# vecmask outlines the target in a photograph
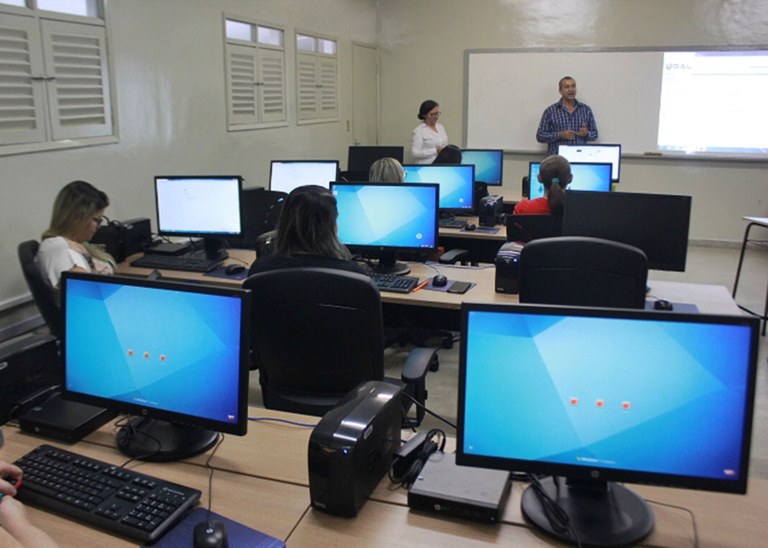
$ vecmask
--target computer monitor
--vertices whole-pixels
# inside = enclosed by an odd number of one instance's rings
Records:
[[[338,176],[339,162],[335,160],[272,160],[270,168],[269,190],[289,193],[295,188],[306,185],[317,185],[328,188],[331,181],[335,181]]]
[[[382,273],[407,274],[410,270],[406,264],[396,262],[397,254],[404,252],[432,253],[438,248],[438,200],[439,192],[437,184],[392,183],[339,183],[331,183],[331,191],[337,200],[338,216],[338,238],[353,252],[378,260],[373,269]]]
[[[381,158],[390,157],[395,159],[402,164],[404,157],[404,146],[366,146],[356,145],[348,147],[348,153],[347,170],[354,173],[365,174],[366,178],[372,164],[377,160]]]
[[[523,494],[522,511],[536,527],[572,543],[576,534],[583,545],[629,545],[645,536],[653,528],[653,515],[646,502],[620,483],[640,483],[741,494],[746,493],[755,387],[759,320],[753,317],[535,305],[488,305],[463,304],[458,399],[457,463],[553,477],[532,482]],[[548,521],[537,488],[556,501],[569,517],[570,526]]]
[[[240,203],[242,187],[242,178],[238,176],[155,176],[155,190],[158,230],[160,236],[178,236],[203,237],[206,254],[211,259],[224,259],[227,255],[223,248],[225,238],[240,237],[242,232]]]
[[[149,460],[176,460],[205,451],[216,442],[219,432],[240,435],[246,434],[248,405],[250,296],[246,290],[209,285],[69,272],[62,274],[61,293],[64,322],[63,354],[64,358],[64,397],[136,416],[117,433],[117,445],[126,455]]]
[[[592,143],[583,145],[569,144],[558,144],[558,154],[565,157],[572,162],[609,162],[612,166],[612,181],[618,183],[620,178],[621,154],[621,144],[599,144]]]
[[[610,192],[612,187],[611,176],[611,163],[599,163],[573,162],[571,164],[572,180],[568,187],[568,190],[576,190],[606,192]],[[529,162],[529,189],[527,195],[530,199],[534,199],[544,196],[544,186],[538,179],[540,167],[540,162]]]
[[[691,207],[691,196],[617,192],[605,193],[569,191],[566,196],[563,224],[563,236],[591,236],[620,242],[638,247],[646,253],[649,269],[685,272]]]
[[[404,165],[405,175],[404,181],[412,183],[436,183],[440,186],[439,209],[449,213],[456,213],[471,214],[474,207],[474,165],[430,165],[408,164]]]
[[[470,164],[475,166],[475,180],[490,186],[497,186],[502,185],[503,179],[503,149],[462,149],[462,164]]]

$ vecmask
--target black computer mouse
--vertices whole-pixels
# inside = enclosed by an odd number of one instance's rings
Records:
[[[197,524],[194,529],[193,538],[193,544],[194,548],[228,548],[228,542],[226,530],[223,522],[215,520],[211,521],[206,520]]]
[[[473,231],[476,229],[476,225],[473,223],[468,221],[467,223],[466,221],[463,227],[465,231]]]
[[[443,287],[447,285],[448,279],[447,277],[441,274],[436,274],[432,279],[432,286],[435,287]]]
[[[228,275],[235,275],[241,273],[245,271],[245,267],[241,265],[237,264],[231,264],[225,267],[225,274]]]
[[[664,310],[666,311],[673,310],[673,304],[668,301],[663,299],[655,300],[654,307],[657,310]]]

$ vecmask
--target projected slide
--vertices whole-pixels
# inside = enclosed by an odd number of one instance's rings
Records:
[[[507,458],[721,479],[740,478],[741,449],[749,366],[749,329],[742,326],[603,318],[571,317],[474,311],[470,313],[467,345],[465,431],[472,434],[464,442],[465,452]]]
[[[668,52],[664,53],[658,137],[658,149],[690,153],[713,152],[754,154],[768,152],[768,133],[764,130],[768,118],[761,106],[768,86],[768,52]]]

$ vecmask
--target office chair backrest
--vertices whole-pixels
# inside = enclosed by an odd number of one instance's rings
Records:
[[[30,240],[18,244],[18,255],[24,277],[36,304],[51,332],[56,337],[61,338],[63,334],[63,321],[62,314],[53,292],[44,281],[43,277],[34,260],[39,248],[39,243],[35,240]]]
[[[526,243],[537,239],[553,237],[562,235],[563,217],[558,215],[509,215],[506,220],[507,236],[507,241]]]
[[[284,200],[288,196],[285,192],[266,190],[262,188],[249,188],[242,191],[241,202],[242,235],[239,247],[246,249],[255,249],[258,237],[264,233],[273,230],[277,224]]]
[[[556,304],[629,308],[644,308],[648,268],[645,254],[636,247],[603,239],[584,237],[554,237],[532,241],[523,247],[520,259],[520,302],[529,303]]]
[[[383,380],[383,325],[380,296],[377,288],[367,276],[341,270],[318,268],[292,268],[255,274],[244,281],[244,287],[252,291],[252,348],[254,361],[259,370],[265,407],[317,415],[321,415],[334,406],[340,398],[364,380]]]

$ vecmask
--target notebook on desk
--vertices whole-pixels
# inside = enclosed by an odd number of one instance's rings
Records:
[[[227,535],[229,548],[282,548],[286,546],[285,542],[220,515],[213,512],[209,515],[207,510],[203,508],[197,508],[186,516],[172,529],[158,541],[153,544],[143,546],[155,548],[177,548],[181,546],[192,546],[194,529],[197,524],[208,519],[224,522]]]

